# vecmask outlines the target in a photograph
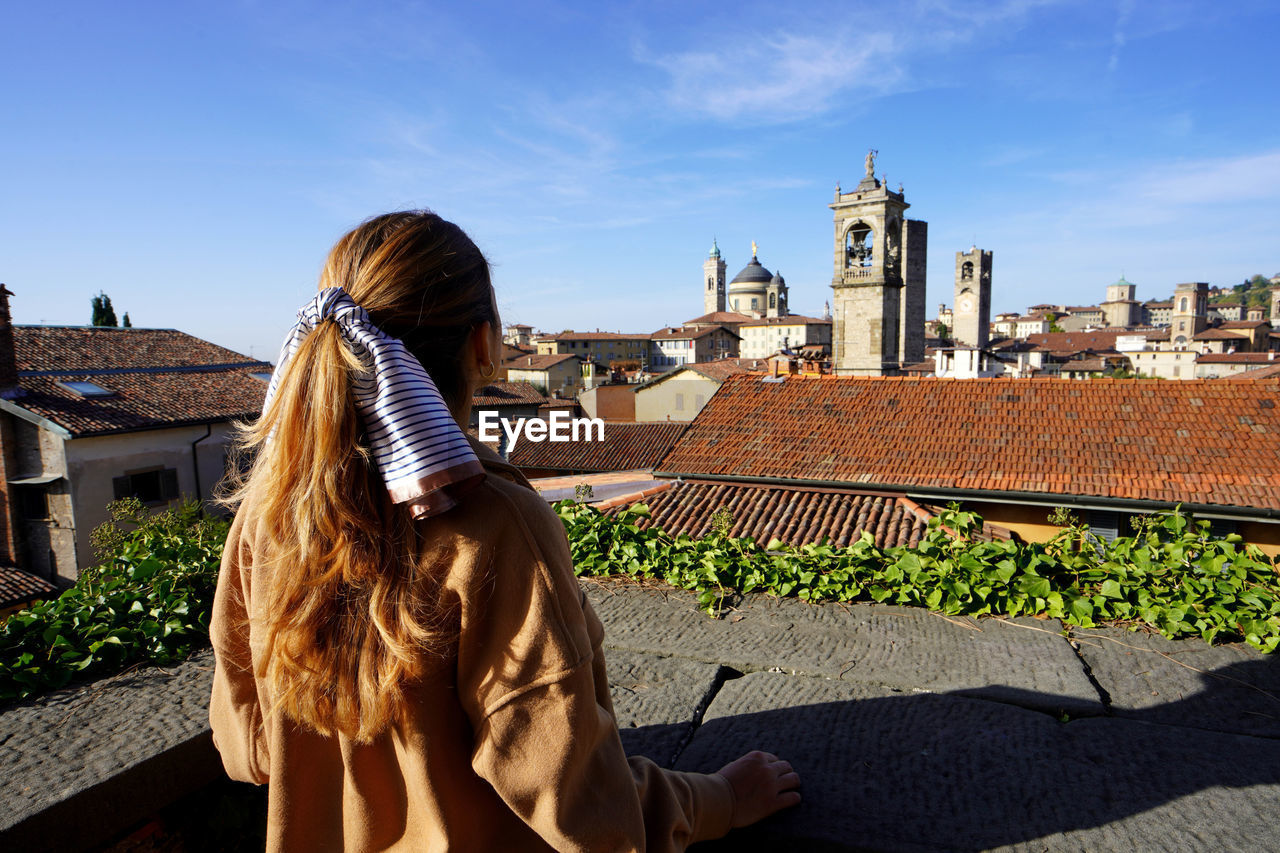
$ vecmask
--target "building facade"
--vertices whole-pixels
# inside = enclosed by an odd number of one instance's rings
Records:
[[[785,317],[767,318],[743,323],[738,330],[741,336],[740,357],[756,359],[766,358],[781,350],[787,349],[798,351],[803,347],[823,347],[829,352],[831,344],[831,321],[797,315],[790,315]]]
[[[109,519],[108,503],[133,496],[150,508],[163,508],[183,498],[206,500],[226,471],[235,421],[258,416],[273,367],[173,329],[9,325],[8,291],[0,287],[0,502],[0,562],[15,565],[50,582],[67,585],[97,559],[89,539],[93,529]]]

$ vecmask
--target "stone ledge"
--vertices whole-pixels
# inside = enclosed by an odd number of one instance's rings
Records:
[[[0,821],[0,847],[32,851],[85,849],[142,820],[162,806],[217,779],[223,772],[208,728],[207,711],[212,675],[212,653],[207,649],[178,665],[164,669],[148,668],[47,695],[0,712],[0,765],[7,771],[0,781],[0,800],[5,806]]]

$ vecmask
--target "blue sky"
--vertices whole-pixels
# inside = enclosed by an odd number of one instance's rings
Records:
[[[91,295],[104,290],[137,326],[172,327],[271,360],[335,238],[361,219],[389,209],[428,206],[465,228],[491,259],[504,318],[543,328],[650,330],[701,314],[701,265],[715,236],[734,275],[758,242],[761,262],[787,277],[793,310],[816,314],[830,297],[833,188],[859,180],[867,148],[878,148],[877,171],[904,185],[911,216],[929,221],[928,315],[951,298],[955,252],[974,244],[995,251],[993,310],[1018,310],[1036,302],[1095,303],[1122,272],[1143,299],[1168,295],[1179,280],[1232,285],[1254,273],[1280,273],[1279,6],[1272,2],[956,2],[761,4],[739,3],[226,3],[7,4],[0,40],[0,269],[18,323],[87,323]]]

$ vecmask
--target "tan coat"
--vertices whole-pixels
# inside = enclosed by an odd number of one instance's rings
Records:
[[[625,756],[617,732],[601,649],[603,627],[577,584],[562,523],[519,473],[480,445],[476,448],[490,475],[453,510],[421,522],[434,551],[427,557],[450,565],[444,593],[459,613],[459,640],[447,659],[410,690],[402,722],[366,746],[313,733],[269,712],[270,698],[251,674],[261,652],[262,600],[255,598],[254,536],[251,506],[243,507],[233,524],[224,555],[210,628],[217,663],[209,713],[215,741],[231,778],[269,786],[268,851],[460,850],[680,850],[693,841],[719,837],[730,829],[733,793],[723,776],[664,770],[645,758]]]

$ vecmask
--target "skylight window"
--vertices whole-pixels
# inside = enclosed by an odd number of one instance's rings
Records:
[[[83,398],[100,397],[106,397],[111,396],[115,393],[92,382],[82,381],[61,381],[58,384]]]
[[[250,375],[259,380],[269,383],[271,381],[273,373],[268,372],[252,372]]]

